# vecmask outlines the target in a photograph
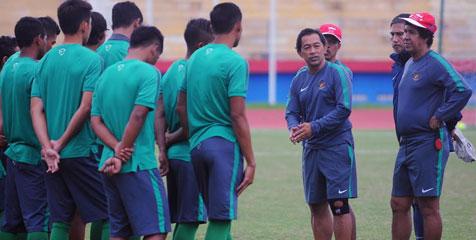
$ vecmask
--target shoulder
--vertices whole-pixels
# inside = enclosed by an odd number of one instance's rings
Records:
[[[453,68],[449,61],[445,58],[437,53],[433,51],[430,51],[428,54],[428,64],[430,64],[432,68],[438,67],[439,68],[442,70],[449,71],[453,71]]]

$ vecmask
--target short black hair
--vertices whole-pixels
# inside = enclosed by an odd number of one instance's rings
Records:
[[[121,27],[127,27],[131,25],[135,20],[139,18],[140,20],[141,25],[143,21],[143,16],[140,10],[134,2],[128,1],[124,1],[126,2],[121,2],[117,3],[113,6],[112,13],[112,28],[113,30]]]
[[[401,23],[405,23],[406,21],[400,18],[409,18],[411,14],[406,13],[402,13],[398,15],[393,18],[390,25],[391,27],[394,24]]]
[[[230,2],[221,3],[216,5],[213,9],[210,14],[210,19],[213,30],[215,34],[223,34],[231,32],[231,31],[236,24],[242,20],[242,14],[240,8],[235,4]]]
[[[320,30],[309,28],[304,28],[299,34],[296,41],[296,50],[300,52],[302,47],[302,38],[305,36],[313,34],[317,34],[319,37],[321,41],[324,46],[327,45],[327,41],[323,34],[320,31]]]
[[[85,21],[89,23],[91,16],[92,6],[87,2],[83,0],[67,0],[59,6],[57,11],[59,23],[62,30],[64,34],[72,35],[78,32],[81,23]]]
[[[428,29],[419,27],[407,22],[406,21],[405,25],[409,25],[414,26],[417,30],[419,35],[422,39],[426,39],[426,43],[428,47],[431,47],[433,43],[434,39],[434,33],[429,30]]]
[[[163,44],[164,38],[160,30],[153,26],[140,26],[134,30],[131,36],[130,43],[130,47],[133,48],[141,47],[145,47],[149,46],[153,44],[158,44],[159,46],[159,52],[162,53],[163,48]]]
[[[23,17],[16,23],[14,31],[17,43],[20,48],[26,47],[30,46],[33,42],[33,41],[39,34],[42,38],[46,35],[44,27],[38,19],[33,17]]]
[[[187,46],[188,49],[192,49],[196,48],[197,44],[200,42],[209,42],[213,38],[213,34],[211,28],[211,24],[209,20],[202,18],[196,18],[198,19],[193,19],[189,21],[186,27],[186,29],[184,33],[184,36]]]
[[[51,17],[47,16],[43,17],[39,17],[38,19],[42,24],[44,26],[47,37],[49,37],[55,35],[59,35],[61,31],[58,25]]]
[[[0,36],[0,61],[4,56],[9,57],[15,53],[15,48],[19,46],[18,45],[17,42],[15,38],[10,36]]]
[[[95,45],[99,43],[104,36],[105,33],[104,33],[107,29],[107,24],[105,19],[103,15],[98,12],[93,11],[91,14],[91,32],[88,40],[87,45]]]

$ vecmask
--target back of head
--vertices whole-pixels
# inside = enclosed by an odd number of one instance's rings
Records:
[[[187,45],[188,50],[194,50],[198,49],[198,46],[200,42],[204,43],[205,45],[209,43],[209,42],[213,40],[213,34],[211,28],[211,24],[209,20],[201,18],[197,18],[199,19],[193,19],[189,21],[186,27],[186,29],[184,33],[184,37]]]
[[[38,20],[41,22],[45,29],[47,37],[49,37],[55,35],[59,35],[61,31],[58,25],[51,17],[47,16],[43,17],[39,17]]]
[[[91,16],[92,6],[87,2],[83,0],[67,0],[60,5],[58,9],[58,18],[61,29],[65,35],[73,35],[77,33],[80,27],[81,23],[85,21],[89,23]]]
[[[223,34],[230,33],[235,25],[242,20],[242,14],[239,7],[233,3],[228,2],[224,3],[221,3],[215,6],[210,14],[210,19],[213,30],[215,34]]]
[[[153,26],[140,26],[134,30],[131,36],[130,44],[130,48],[148,47],[149,46],[153,44],[157,44],[159,48],[159,53],[162,53],[163,48],[163,44],[164,38],[160,30]]]
[[[100,43],[101,41],[105,36],[105,32],[107,29],[107,24],[105,19],[102,14],[101,14],[97,12],[92,12],[91,15],[91,32],[88,40],[87,45],[95,45]]]
[[[16,23],[14,31],[15,31],[15,35],[17,43],[20,48],[27,47],[31,45],[36,37],[40,35],[43,39],[44,38],[46,34],[43,26],[40,21],[36,18],[30,17],[23,17]]]
[[[143,20],[143,16],[140,10],[135,3],[128,1],[124,1],[126,2],[120,2],[114,5],[113,9],[112,10],[112,28],[113,30],[118,28],[131,26],[130,25],[138,19],[140,19],[140,23],[142,24]]]
[[[390,26],[392,26],[394,24],[400,23],[404,24],[405,22],[406,21],[401,18],[407,18],[412,14],[405,13],[401,13],[403,14],[400,14],[394,17],[391,22]]]
[[[2,67],[3,62],[2,60],[7,58],[14,54],[16,49],[18,46],[15,38],[14,37],[6,36],[0,36],[0,70]]]

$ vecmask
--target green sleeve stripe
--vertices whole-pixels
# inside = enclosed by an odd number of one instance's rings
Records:
[[[442,173],[442,161],[444,150],[444,145],[439,151],[438,157],[437,174],[437,181],[436,186],[437,196],[440,196],[440,188]],[[440,139],[443,144],[445,144],[444,133],[443,127],[439,129]]]
[[[349,88],[346,80],[345,75],[342,69],[343,68],[337,67],[335,64],[331,63],[327,63],[338,71],[342,86],[343,89],[344,105],[347,109],[350,109],[349,94]]]
[[[349,156],[350,157],[351,163],[349,179],[348,192],[349,190],[349,198],[351,198],[353,197],[352,192],[352,176],[354,161],[354,156],[352,148],[349,144],[348,146]]]
[[[344,69],[350,73],[352,73],[352,72],[347,66],[340,62],[337,63],[344,68]]]
[[[153,170],[148,170],[153,188],[155,197],[156,199],[157,209],[158,213],[159,227],[160,232],[165,232],[165,222],[164,209],[158,181],[155,175]]]
[[[239,162],[240,151],[238,143],[234,143],[234,163],[233,172],[230,189],[230,204],[229,215],[231,220],[235,219],[234,206],[234,193],[236,189],[235,185],[236,181],[237,174],[238,170]]]
[[[458,91],[460,91],[461,92],[465,90],[465,88],[460,78],[448,62],[439,55],[434,52],[430,52],[430,55],[436,59],[443,65],[446,70],[450,75],[453,81],[456,83]]]

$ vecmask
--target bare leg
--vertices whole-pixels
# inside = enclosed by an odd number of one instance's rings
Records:
[[[422,197],[417,199],[418,203],[422,214],[424,219],[424,239],[427,240],[441,239],[442,233],[442,220],[439,211],[439,197]]]
[[[332,237],[332,219],[327,202],[316,204],[309,204],[311,212],[311,220],[314,237],[315,240],[330,240]]]
[[[86,225],[82,220],[77,210],[74,217],[74,218],[71,224],[71,227],[69,231],[69,239],[72,240],[84,240],[85,238],[85,229]]]
[[[392,223],[392,240],[406,240],[410,239],[412,227],[412,223],[411,218],[410,209],[413,197],[396,197],[392,196],[390,204],[391,204],[392,212],[393,216]]]
[[[356,234],[357,236],[356,231],[357,233],[356,228],[356,220],[355,215],[351,206],[349,205],[350,212],[352,223],[352,227],[351,240],[356,240]]]
[[[165,240],[167,236],[167,233],[163,234],[157,234],[146,236],[145,235],[144,240]]]
[[[346,214],[345,214],[334,216],[334,231],[335,239],[338,240],[347,240],[351,239],[352,233],[352,217],[350,213]],[[340,208],[345,204],[341,201],[337,201],[333,203],[336,208]]]

